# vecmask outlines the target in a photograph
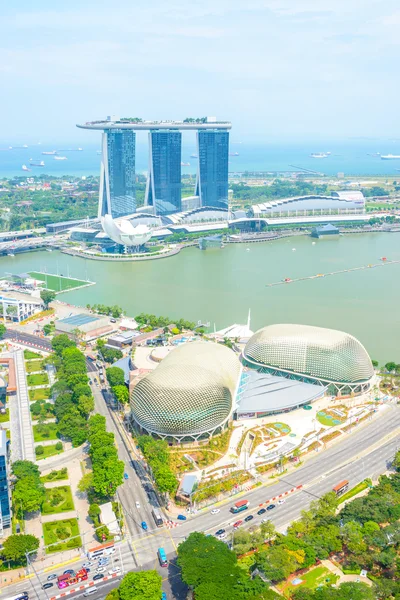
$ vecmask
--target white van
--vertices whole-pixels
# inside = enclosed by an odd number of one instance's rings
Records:
[[[82,595],[85,597],[87,597],[97,592],[98,591],[95,585],[89,589]]]

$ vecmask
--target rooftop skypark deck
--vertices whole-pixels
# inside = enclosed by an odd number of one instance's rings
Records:
[[[102,120],[87,122],[83,124],[76,124],[79,128],[95,130],[116,129],[143,130],[147,131],[156,129],[157,130],[230,130],[232,126],[230,122],[226,121],[217,121],[214,117],[188,118],[181,121],[166,120],[160,121],[148,121],[138,118],[122,118],[114,116]]]

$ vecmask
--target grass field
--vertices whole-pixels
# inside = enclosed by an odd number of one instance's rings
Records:
[[[30,373],[44,370],[44,365],[43,360],[30,360],[25,363],[25,367],[28,374]]]
[[[305,587],[313,590],[321,586],[336,584],[339,578],[340,577],[329,571],[326,567],[319,566],[297,577],[303,582],[296,585],[292,585],[291,581],[296,578],[291,577],[289,582],[285,582],[277,586],[286,598],[290,598],[294,591],[301,587]]]
[[[33,359],[37,359],[41,358],[42,360],[43,356],[41,354],[34,352],[30,350],[24,350],[24,357],[26,360]]]
[[[79,287],[86,285],[91,282],[78,279],[72,279],[67,277],[51,274],[37,272],[33,271],[34,272],[29,272],[29,275],[36,279],[44,282],[46,288],[55,292],[60,292]]]
[[[42,514],[52,514],[74,510],[74,503],[70,486],[66,485],[67,486],[60,486],[52,488],[46,488],[45,493],[45,499],[42,506]]]
[[[49,423],[42,425],[33,425],[34,441],[37,442],[53,440],[57,440],[58,439],[57,435],[58,431],[56,423]]]
[[[65,467],[59,470],[53,470],[48,474],[41,477],[40,478],[41,482],[46,483],[44,482],[48,482],[59,481],[68,479],[68,471]]]
[[[79,528],[77,519],[71,519],[61,520],[44,523],[43,526],[44,542],[46,546],[50,546],[46,550],[47,554],[80,547],[82,545],[82,541],[79,535]]]
[[[49,383],[48,377],[47,373],[39,373],[41,374],[37,374],[29,375],[27,376],[27,380],[28,386],[33,386],[47,384]]]
[[[50,397],[50,389],[51,388],[47,387],[46,388],[32,389],[28,390],[29,396],[30,401],[33,402],[33,401],[49,399]]]
[[[358,484],[340,497],[339,503],[341,503],[349,499],[368,488],[371,484],[371,482],[369,481],[363,481]]]
[[[40,455],[36,455],[36,460],[40,460],[59,454],[60,454],[65,450],[58,450],[55,448],[56,444],[51,444],[53,445],[49,445],[43,446],[44,453]]]
[[[8,422],[9,420],[9,409],[6,409],[6,413],[2,414],[1,412],[0,414],[0,423]]]

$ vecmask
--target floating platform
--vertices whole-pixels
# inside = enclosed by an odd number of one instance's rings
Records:
[[[43,272],[32,271],[28,273],[34,279],[44,282],[45,289],[53,291],[57,294],[68,291],[70,291],[84,287],[95,285],[95,282],[74,278]]]

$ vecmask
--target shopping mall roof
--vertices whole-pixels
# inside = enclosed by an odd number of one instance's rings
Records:
[[[323,395],[327,388],[320,385],[310,384],[267,374],[263,374],[256,371],[244,371],[241,377],[236,400],[238,405],[237,412],[239,416],[244,413],[271,412],[283,412],[312,402]]]

